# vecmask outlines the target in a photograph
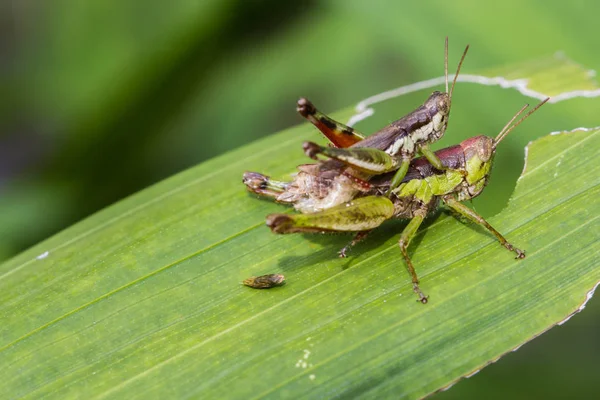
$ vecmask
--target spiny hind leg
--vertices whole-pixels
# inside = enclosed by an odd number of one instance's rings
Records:
[[[449,195],[443,198],[444,203],[457,212],[471,221],[485,228],[494,235],[503,247],[516,254],[516,259],[521,259],[525,258],[525,252],[515,247],[504,238],[505,237],[495,229],[481,216],[457,200],[453,196]]]
[[[245,172],[243,176],[243,182],[247,187],[249,191],[267,197],[276,198],[285,191],[289,184],[288,182],[276,181],[265,175],[255,172]]]
[[[401,164],[401,160],[391,156],[385,152],[378,149],[365,147],[357,148],[351,148],[347,149],[321,146],[313,142],[304,142],[303,148],[306,155],[311,158],[317,160],[319,155],[338,160],[353,168],[368,174],[376,175],[396,170]]]
[[[428,301],[428,296],[424,295],[419,286],[419,280],[411,260],[408,254],[408,247],[411,241],[414,237],[419,227],[423,221],[425,213],[422,215],[415,215],[402,232],[399,242],[399,246],[405,260],[408,271],[411,275],[413,286],[413,290],[419,298],[418,300],[425,305]]]
[[[322,232],[350,232],[367,231],[376,228],[386,220],[392,217],[394,212],[394,205],[388,198],[377,196],[369,196],[359,198],[319,212],[300,214],[271,214],[267,216],[266,225],[275,233],[281,234],[311,232],[317,233]]]
[[[309,121],[326,136],[335,147],[342,148],[350,147],[352,145],[364,139],[364,135],[360,134],[352,128],[334,120],[321,112],[306,98],[300,98],[297,103],[297,111],[305,118]]]

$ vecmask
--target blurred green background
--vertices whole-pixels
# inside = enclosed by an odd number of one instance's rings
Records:
[[[0,204],[0,262],[98,210],[149,185],[197,163],[301,121],[294,108],[297,97],[306,96],[326,113],[348,107],[373,94],[443,74],[443,36],[450,36],[450,70],[454,69],[465,44],[472,44],[463,71],[467,73],[549,56],[559,51],[589,69],[600,69],[596,25],[600,5],[590,1],[506,1],[499,3],[456,1],[405,2],[383,1],[232,1],[218,0],[161,2],[157,1],[86,1],[55,0],[42,2],[14,0],[0,3]],[[600,303],[594,299],[582,314],[436,397],[443,399],[471,397],[502,398],[535,398],[592,397],[598,390],[596,359],[600,349]],[[598,115],[600,99],[576,99],[547,106],[513,135],[499,154],[495,168],[504,172],[474,205],[485,215],[493,215],[505,205],[523,165],[523,146],[550,131],[600,125]],[[448,133],[436,148],[447,146],[478,133],[494,134],[527,99],[515,91],[465,84],[458,84]],[[429,89],[378,106],[375,116],[358,124],[357,129],[369,133],[408,112],[425,99]]]

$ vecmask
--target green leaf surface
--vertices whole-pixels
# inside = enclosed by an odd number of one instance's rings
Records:
[[[559,52],[550,57],[541,58],[525,62],[517,63],[483,70],[481,75],[492,77],[501,77],[507,81],[522,80],[523,86],[531,91],[553,97],[558,95],[564,97],[566,92],[581,95],[585,92],[590,96],[598,97],[598,84],[595,78],[596,72],[585,67],[575,62]]]
[[[143,191],[87,219],[0,266],[0,398],[101,398],[192,397],[205,398],[392,397],[417,398],[446,386],[517,347],[580,309],[590,290],[600,281],[598,206],[600,173],[597,163],[590,163],[600,150],[600,130],[546,136],[530,144],[525,171],[506,209],[488,221],[529,255],[519,262],[484,232],[444,214],[432,218],[415,239],[411,253],[422,282],[422,289],[431,296],[429,305],[417,303],[396,242],[404,221],[390,221],[356,249],[348,260],[338,260],[336,251],[350,239],[346,236],[274,235],[264,226],[264,216],[283,207],[248,195],[241,182],[242,171],[255,170],[282,177],[305,159],[300,149],[303,140],[318,138],[313,128],[304,124],[221,156]],[[286,286],[260,292],[240,285],[244,277],[281,272],[288,278]],[[335,116],[342,119],[352,114],[348,111]]]

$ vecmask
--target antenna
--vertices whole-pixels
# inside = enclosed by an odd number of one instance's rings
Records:
[[[518,111],[514,116],[503,128],[498,135],[494,140],[493,145],[494,150],[500,142],[513,130],[526,119],[537,110],[551,98],[548,97],[542,101],[531,110],[517,122],[511,126],[511,125],[516,118],[523,113],[525,109],[529,107],[529,104],[527,104]]]
[[[448,36],[446,36],[445,41],[445,55],[444,64],[445,80],[445,84],[446,92],[447,94],[449,89],[448,78]]]
[[[453,81],[451,89],[449,93],[449,98],[451,103],[451,101],[453,92],[456,81],[460,71],[461,67],[466,55],[469,48],[469,45],[467,45],[462,56],[457,68],[457,70],[454,78]]]

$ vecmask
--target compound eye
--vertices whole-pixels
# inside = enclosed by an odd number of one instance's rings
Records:
[[[483,141],[482,141],[478,151],[480,159],[486,162],[490,160],[493,154],[493,142],[489,140],[485,140]]]

